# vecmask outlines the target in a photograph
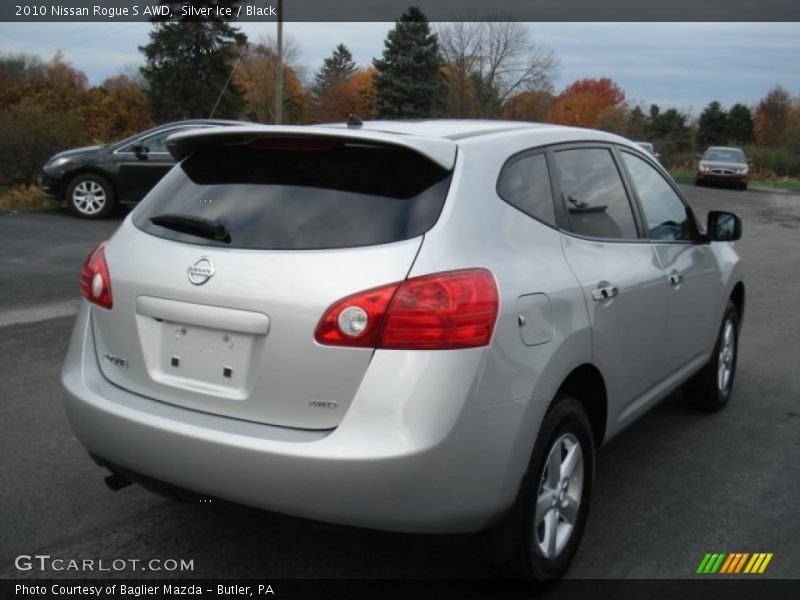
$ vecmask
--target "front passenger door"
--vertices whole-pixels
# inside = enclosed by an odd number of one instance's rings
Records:
[[[116,157],[119,167],[119,189],[122,201],[135,202],[141,200],[160,180],[172,167],[175,163],[165,144],[167,138],[174,133],[187,130],[187,127],[177,127],[158,132],[132,142],[116,152]],[[146,153],[137,154],[134,149],[136,145],[147,149]]]
[[[690,209],[667,179],[648,161],[624,149],[620,152],[641,206],[646,229],[669,285],[668,302],[668,325],[666,337],[666,364],[672,373],[692,364],[709,352],[715,341],[722,307],[714,305],[713,299],[720,297],[721,282],[715,257],[709,244],[702,242],[694,217]]]
[[[582,287],[592,329],[592,348],[593,360],[605,377],[608,400],[608,431],[611,436],[624,422],[644,409],[653,397],[650,393],[665,374],[663,365],[667,307],[666,302],[667,285],[663,271],[648,240],[642,239],[633,208],[611,148],[607,146],[558,149],[552,153],[557,169],[562,215],[566,232],[562,234],[563,251],[570,267]]]

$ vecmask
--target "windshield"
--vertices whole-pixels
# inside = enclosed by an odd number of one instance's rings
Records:
[[[705,153],[702,160],[733,163],[745,163],[746,161],[744,154],[740,149],[734,148],[710,148]]]

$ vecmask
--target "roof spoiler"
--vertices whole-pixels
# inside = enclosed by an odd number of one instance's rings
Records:
[[[457,147],[456,143],[448,139],[420,136],[412,136],[367,129],[353,129],[331,126],[291,126],[248,125],[244,126],[218,127],[192,130],[174,134],[167,139],[166,146],[174,158],[179,161],[200,149],[225,146],[241,146],[263,138],[293,138],[304,137],[327,138],[349,142],[358,142],[407,148],[424,156],[445,169],[450,170],[454,167]]]

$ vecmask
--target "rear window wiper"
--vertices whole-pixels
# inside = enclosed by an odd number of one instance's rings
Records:
[[[205,238],[225,243],[227,244],[231,242],[231,236],[226,227],[218,222],[200,217],[175,214],[163,214],[150,218],[151,223],[182,233]]]

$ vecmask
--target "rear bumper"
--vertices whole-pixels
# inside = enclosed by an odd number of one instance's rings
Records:
[[[62,374],[68,416],[78,439],[90,452],[118,467],[194,492],[285,514],[361,527],[408,532],[446,533],[479,531],[512,505],[515,489],[508,485],[510,461],[525,402],[508,402],[487,408],[473,405],[474,380],[464,375],[470,369],[479,377],[486,349],[432,353],[377,353],[346,416],[337,429],[324,431],[301,430],[253,423],[189,410],[132,394],[108,382],[99,372],[86,302],[79,314]],[[436,391],[437,398],[418,398],[420,388]],[[401,371],[414,373],[415,381],[403,382]],[[387,373],[394,375],[387,386]],[[454,376],[457,363],[460,373]]]

